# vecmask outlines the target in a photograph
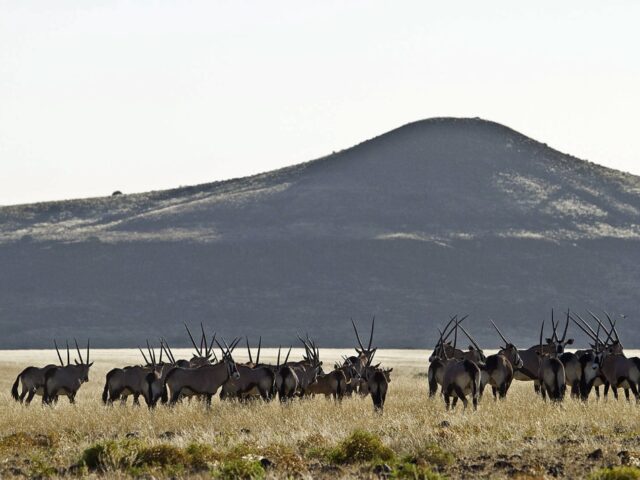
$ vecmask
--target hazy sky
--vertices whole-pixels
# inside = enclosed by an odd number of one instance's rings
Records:
[[[349,146],[411,121],[436,116],[478,116],[503,123],[561,150],[612,167],[640,174],[640,1],[479,1],[436,2],[370,1],[129,1],[0,1],[0,204],[103,195],[118,189],[129,193],[247,175],[311,159]]]

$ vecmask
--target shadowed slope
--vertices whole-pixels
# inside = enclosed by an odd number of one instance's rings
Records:
[[[421,346],[434,339],[432,323],[442,321],[448,312],[472,312],[492,343],[494,337],[485,326],[487,315],[510,323],[532,342],[536,331],[529,327],[552,307],[603,307],[630,315],[637,302],[640,208],[640,179],[564,155],[499,124],[476,119],[431,119],[410,124],[346,150],[311,162],[247,178],[150,193],[0,208],[0,313],[14,328],[0,342],[0,346],[45,345],[53,333],[87,331],[104,345],[130,345],[158,330],[183,342],[177,321],[204,319],[233,335],[257,329],[271,342],[290,341],[295,328],[313,331],[326,343],[340,347],[351,341],[346,319],[379,313],[379,341],[388,346]]]

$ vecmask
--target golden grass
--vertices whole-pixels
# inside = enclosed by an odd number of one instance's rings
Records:
[[[9,395],[11,383],[26,364],[27,354],[19,353],[20,364],[11,360],[11,351],[0,354],[0,476],[5,477],[18,474],[57,476],[79,462],[85,449],[98,442],[131,438],[151,447],[169,445],[187,451],[204,444],[212,468],[226,459],[258,459],[263,455],[275,464],[267,470],[267,477],[285,477],[296,472],[306,477],[374,477],[377,466],[372,463],[332,465],[326,454],[357,429],[371,432],[396,454],[398,460],[426,466],[451,478],[584,478],[597,469],[615,465],[640,463],[640,407],[621,401],[579,403],[569,399],[561,405],[545,403],[533,393],[532,383],[515,382],[506,401],[494,403],[488,388],[478,411],[446,412],[441,398],[427,399],[426,352],[408,351],[380,352],[380,358],[394,370],[384,414],[374,414],[370,399],[351,398],[339,404],[320,398],[308,399],[284,406],[277,402],[246,405],[215,401],[210,411],[198,402],[185,403],[174,408],[159,407],[153,412],[144,407],[104,407],[100,400],[105,373],[114,366],[138,361],[132,351],[117,355],[103,351],[95,353],[96,363],[90,374],[91,381],[82,388],[73,407],[64,398],[53,408],[41,406],[37,396],[30,408],[17,404]],[[332,364],[343,352],[327,351],[322,353],[326,365]],[[154,475],[190,476],[194,472],[157,470]],[[53,360],[49,351],[45,360],[42,354],[33,354],[33,363],[42,364]],[[592,460],[586,457],[597,449],[602,449],[602,456]],[[126,473],[109,471],[90,475],[122,476]],[[205,470],[197,474],[207,478],[211,473]]]

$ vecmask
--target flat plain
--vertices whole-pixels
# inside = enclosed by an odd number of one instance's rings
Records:
[[[64,397],[55,407],[43,407],[38,396],[28,408],[14,401],[9,392],[17,374],[26,366],[56,363],[55,350],[0,351],[0,477],[61,477],[250,478],[284,478],[294,476],[309,478],[556,478],[640,478],[634,467],[640,465],[640,406],[621,400],[596,401],[593,395],[587,404],[570,398],[561,404],[546,403],[534,394],[531,382],[514,382],[506,400],[495,403],[488,388],[477,412],[459,408],[448,413],[440,396],[427,398],[427,350],[380,350],[375,357],[386,366],[394,368],[384,414],[374,413],[370,398],[349,398],[340,403],[316,397],[287,404],[255,402],[245,404],[215,400],[208,411],[200,401],[185,402],[173,408],[160,406],[151,412],[144,406],[104,406],[100,400],[106,372],[116,366],[140,363],[140,354],[134,350],[93,350],[90,381],[81,388],[75,405],[69,405]],[[328,368],[349,350],[322,349],[321,357]],[[263,351],[264,361],[276,361],[274,348]],[[246,352],[239,349],[235,357],[238,362],[246,360]],[[189,351],[175,349],[176,357],[188,357]],[[300,358],[300,350],[293,350],[292,358]]]

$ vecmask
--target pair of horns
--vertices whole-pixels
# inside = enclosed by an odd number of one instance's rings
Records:
[[[83,359],[77,341],[74,337],[74,340],[79,359],[80,359],[80,364],[89,364],[90,354],[90,341],[89,338],[87,342],[86,359],[86,363]],[[54,338],[54,344],[59,359],[62,366],[65,366],[56,341]],[[71,364],[70,363],[70,353],[69,344],[66,340],[67,356],[67,365]]]
[[[248,336],[245,336],[247,349],[250,363],[254,364],[251,351],[249,344],[249,341]],[[259,362],[261,347],[261,337],[260,335],[259,340],[258,347],[255,364],[258,364]]]
[[[281,356],[281,346],[279,346],[278,354],[277,359],[277,368],[279,368],[281,364],[280,362]],[[283,364],[284,366],[288,361],[292,348],[292,346],[291,345],[289,349]]]
[[[147,350],[149,356],[148,360],[142,349],[138,347],[141,353],[146,364],[150,364],[154,366],[159,363],[161,364],[162,362],[163,350],[164,352],[163,344],[164,342],[162,338],[160,341],[160,357],[159,362],[156,361],[156,357],[155,348],[151,347],[148,339],[146,340]],[[172,358],[167,355],[171,359]],[[149,362],[150,358],[151,362]]]
[[[221,350],[223,359],[231,359],[232,352],[240,341],[242,337],[236,337],[232,342],[230,347],[225,340],[221,337],[222,343],[223,341],[224,346],[219,343],[217,339],[216,340],[214,334],[214,340],[220,349]]]
[[[200,347],[198,347],[186,323],[184,323],[185,327],[187,331],[192,344],[196,352],[199,356],[207,359],[211,357],[213,353],[214,341],[216,344],[216,333],[214,332],[213,336],[210,342],[208,344],[203,324],[201,321],[200,325],[202,334],[200,342]]]
[[[365,349],[362,343],[356,326],[352,318],[351,322],[353,326],[356,336],[359,345],[361,350],[363,353],[367,353],[371,352],[372,343],[375,325],[375,316],[373,316],[371,326],[370,338],[369,340],[368,347]]]

